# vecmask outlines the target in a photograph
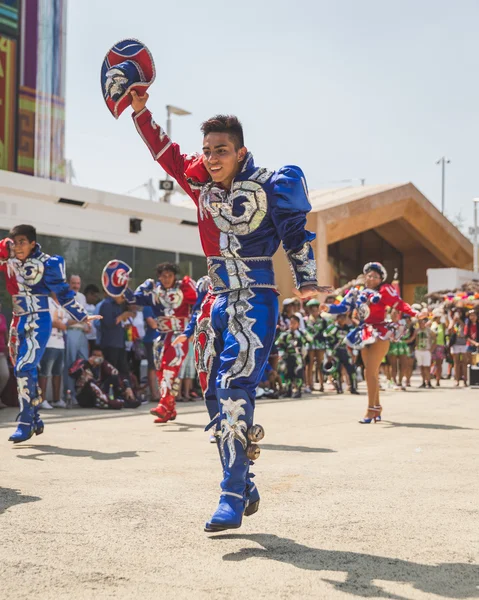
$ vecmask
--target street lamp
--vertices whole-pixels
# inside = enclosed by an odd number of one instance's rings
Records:
[[[477,205],[479,201],[479,198],[473,198],[474,206],[474,230],[473,234],[474,246],[473,253],[474,251],[473,262],[473,267],[474,273],[478,273],[478,232],[477,227],[478,229],[477,209]]]
[[[442,166],[442,184],[441,205],[441,210],[442,214],[444,214],[445,208],[445,165],[451,163],[450,159],[449,159],[444,156],[443,156],[435,162],[437,163],[435,164],[441,164]]]
[[[178,116],[183,116],[190,115],[191,113],[181,108],[170,105],[166,105],[167,114],[166,131],[168,138],[172,139],[171,138],[171,115],[174,114]],[[165,191],[163,198],[164,202],[169,202],[169,198],[172,192],[170,191]],[[170,180],[170,175],[166,174],[166,180]]]

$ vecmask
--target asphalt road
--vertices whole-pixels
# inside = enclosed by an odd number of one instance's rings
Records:
[[[220,467],[217,452],[203,429],[207,419],[201,403],[181,407],[175,423],[155,426],[145,406],[135,411],[57,410],[46,413],[46,433],[16,447],[6,440],[13,429],[14,409],[0,410],[0,599],[183,599],[392,598],[396,599],[479,598],[479,390],[453,389],[447,381],[441,389],[383,393],[384,423],[360,426],[357,422],[364,412],[365,390],[360,397],[313,394],[300,400],[258,401],[256,421],[267,429],[261,453],[254,470],[262,498],[259,513],[244,519],[241,530],[208,536],[202,528],[218,501]]]

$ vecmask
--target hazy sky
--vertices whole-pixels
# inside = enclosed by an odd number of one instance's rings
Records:
[[[154,56],[158,76],[150,91],[149,107],[158,122],[165,126],[167,103],[192,111],[191,117],[173,117],[173,137],[186,153],[201,149],[200,122],[218,112],[237,114],[243,122],[246,143],[259,165],[277,169],[284,164],[298,164],[305,170],[310,189],[335,186],[337,180],[365,177],[368,184],[412,181],[430,200],[440,207],[441,173],[435,161],[444,154],[452,160],[446,171],[446,211],[451,217],[460,212],[471,223],[473,197],[479,196],[478,152],[479,56],[477,37],[479,29],[479,2],[475,0],[255,0],[203,2],[188,0],[161,2],[157,0],[70,0],[68,4],[67,57],[67,158],[72,159],[79,185],[123,193],[154,177],[163,175],[136,132],[127,110],[116,122],[104,105],[99,82],[100,65],[108,49],[122,38],[133,37],[145,42]]]

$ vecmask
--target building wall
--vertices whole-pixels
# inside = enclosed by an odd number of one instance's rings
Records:
[[[133,286],[154,275],[154,268],[159,262],[170,261],[179,263],[182,273],[198,278],[206,273],[206,263],[199,239],[196,210],[88,189],[34,177],[0,171],[0,238],[4,237],[12,227],[20,223],[32,223],[37,229],[39,242],[47,253],[60,254],[66,258],[67,274],[81,274],[84,283],[94,283],[100,286],[100,274],[107,261],[117,258],[124,260],[133,268]],[[8,315],[10,304],[3,276],[0,280],[0,296]],[[130,218],[138,218],[142,220],[140,233],[130,233]],[[81,207],[58,203],[60,197],[85,204]]]
[[[64,144],[65,140],[64,111],[66,38],[66,0],[0,0],[0,169],[61,181],[65,179]]]

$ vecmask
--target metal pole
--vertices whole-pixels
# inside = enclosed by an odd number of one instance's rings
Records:
[[[474,273],[478,273],[478,246],[477,225],[478,227],[477,220],[477,203],[479,199],[474,199],[474,253],[473,262],[474,266],[473,267]]]
[[[444,214],[445,208],[445,165],[446,161],[444,155],[441,159],[442,165],[442,193],[441,210],[442,214]]]
[[[171,140],[171,116],[170,107],[168,104],[166,107],[167,113],[166,132],[169,139]],[[171,192],[165,191],[163,198],[164,202],[168,203],[170,198]],[[166,180],[167,180],[171,179],[167,172],[166,175]]]

